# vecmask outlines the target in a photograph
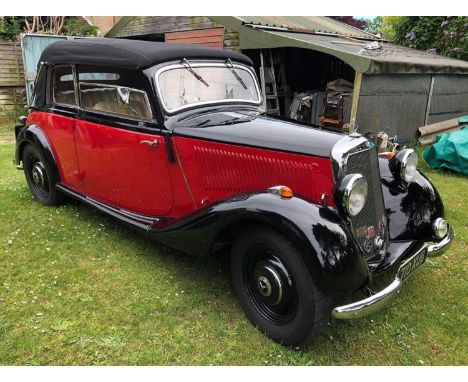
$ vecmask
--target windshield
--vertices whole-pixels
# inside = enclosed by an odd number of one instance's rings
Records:
[[[189,62],[185,59],[181,64],[173,65],[160,69],[156,75],[157,86],[160,98],[166,111],[173,112],[183,108],[199,104],[204,104],[220,102],[247,102],[255,104],[259,104],[261,100],[260,94],[257,83],[252,72],[246,67],[239,65],[228,63],[215,63],[205,64]]]

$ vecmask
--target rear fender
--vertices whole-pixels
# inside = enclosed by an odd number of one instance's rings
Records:
[[[22,158],[23,151],[27,144],[32,144],[38,147],[41,151],[44,157],[55,173],[58,176],[59,173],[57,163],[49,141],[45,133],[39,126],[35,124],[30,124],[32,125],[25,126],[20,130],[17,136],[15,155],[15,165],[20,166]]]

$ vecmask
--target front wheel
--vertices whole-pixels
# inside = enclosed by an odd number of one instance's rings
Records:
[[[331,308],[331,298],[317,288],[307,267],[300,253],[289,240],[279,233],[271,229],[260,227],[256,227],[240,234],[232,246],[231,261],[231,268],[234,290],[246,315],[258,329],[277,342],[286,345],[302,346],[310,343],[322,333],[329,319]]]

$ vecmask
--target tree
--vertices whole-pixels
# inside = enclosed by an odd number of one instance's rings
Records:
[[[397,44],[423,50],[435,54],[439,54],[459,59],[468,60],[468,16],[459,16],[455,17],[449,16],[438,16],[434,17],[422,16],[405,16],[399,18],[397,22],[394,26],[395,32],[395,36],[394,40]]]
[[[366,29],[370,32],[374,34],[378,34],[384,39],[390,41],[394,41],[395,37],[395,29],[397,25],[398,25],[402,18],[401,16],[377,16],[372,20],[368,20]]]
[[[65,21],[66,16],[30,16],[24,18],[25,24],[25,31],[28,33],[32,33],[41,34],[48,33],[58,35],[62,33]]]
[[[22,32],[24,25],[24,18],[16,16],[2,16],[0,19],[0,37],[9,39],[13,39]]]
[[[24,32],[29,33],[58,35],[62,34],[76,36],[96,36],[98,31],[97,27],[89,24],[83,17],[69,16],[6,16],[0,18],[0,36],[5,38],[16,39],[20,33]]]
[[[330,18],[331,18],[349,25],[362,30],[366,29],[367,21],[367,20],[362,19],[358,19],[352,16],[330,16]]]

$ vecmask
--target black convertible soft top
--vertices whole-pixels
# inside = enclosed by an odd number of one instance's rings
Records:
[[[43,51],[40,61],[50,64],[71,64],[94,65],[103,65],[129,69],[143,69],[161,63],[184,58],[191,59],[227,59],[251,65],[252,61],[246,55],[230,51],[190,44],[179,44],[123,39],[99,38],[85,38],[59,41],[52,44]]]

